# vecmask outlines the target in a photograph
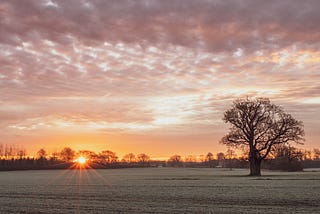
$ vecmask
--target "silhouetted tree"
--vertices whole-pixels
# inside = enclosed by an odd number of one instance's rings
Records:
[[[77,152],[77,156],[79,157],[80,156],[84,157],[87,161],[98,161],[98,156],[95,152],[87,150],[81,150]]]
[[[37,153],[37,158],[41,159],[45,159],[47,155],[46,151],[42,148],[43,149],[40,149]]]
[[[4,155],[6,159],[10,159],[13,155],[13,149],[11,144],[10,146],[6,144],[4,150]]]
[[[75,151],[69,147],[65,147],[65,149],[64,147],[60,153],[60,157],[63,161],[70,162],[73,160],[74,160],[75,155]]]
[[[206,156],[205,161],[210,162],[210,161],[214,160],[214,155],[210,152],[208,152]]]
[[[174,155],[170,157],[168,161],[168,164],[171,166],[179,166],[179,167],[183,165],[182,163],[182,159],[180,155]]]
[[[134,154],[132,153],[130,153],[123,156],[123,161],[128,163],[132,163],[136,161],[136,158]]]
[[[302,164],[301,162],[303,158],[303,153],[301,150],[291,146],[283,144],[278,144],[280,145],[275,145],[272,151],[270,152],[273,154],[275,163],[273,167],[273,169],[277,169],[289,171],[301,171],[302,169]]]
[[[150,157],[147,155],[143,153],[139,154],[137,156],[138,163],[139,162],[141,163],[144,164],[150,161]]]
[[[59,156],[59,153],[56,151],[52,152],[52,154],[50,155],[50,159],[52,163],[53,162],[56,161]]]
[[[320,158],[320,149],[316,148],[314,148],[313,151],[313,157],[314,155],[313,159],[315,160],[319,160]]]
[[[235,151],[231,149],[228,149],[226,153],[226,156],[228,163],[227,162],[228,166],[226,166],[230,168],[231,171],[233,167],[233,160],[235,157]]]
[[[303,158],[303,152],[300,150],[292,146],[287,145],[283,144],[278,145],[274,146],[274,148],[272,152],[275,158],[285,157],[290,160],[296,159],[298,160],[302,160]]]
[[[261,161],[266,158],[272,149],[274,145],[288,143],[292,141],[300,144],[304,135],[303,126],[302,122],[294,119],[290,114],[284,112],[282,108],[276,105],[270,103],[269,99],[264,98],[252,99],[246,98],[248,99],[240,99],[235,101],[230,109],[225,112],[223,120],[227,123],[231,124],[230,132],[222,138],[221,142],[231,147],[245,147],[249,148],[250,175],[257,176],[261,176]]]
[[[196,162],[197,160],[195,156],[193,155],[187,155],[185,158],[185,162]]]
[[[1,159],[4,155],[4,150],[3,145],[4,144],[0,143],[0,157]]]
[[[219,167],[223,167],[224,165],[225,154],[221,152],[219,152],[219,154],[218,152],[216,156],[217,156],[218,165]]]
[[[114,152],[107,150],[103,150],[105,151],[101,151],[99,155],[99,156],[103,163],[108,164],[112,163],[117,162],[118,158],[115,152]]]
[[[208,152],[207,155],[204,156],[204,160],[207,166],[212,167],[216,166],[215,165],[214,156],[211,152]]]
[[[24,149],[20,149],[17,153],[18,157],[21,159],[25,158],[26,154],[26,150]]]
[[[199,157],[200,162],[204,163],[208,161],[206,161],[206,156],[201,154]]]
[[[303,159],[306,160],[311,160],[312,158],[312,152],[309,150],[305,150],[303,154]]]

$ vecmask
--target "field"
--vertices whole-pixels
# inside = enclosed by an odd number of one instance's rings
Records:
[[[315,171],[292,173],[263,171],[263,177],[247,177],[248,170],[208,169],[180,168],[143,168],[137,169],[87,170],[57,170],[0,172],[0,213],[320,213],[320,171]]]

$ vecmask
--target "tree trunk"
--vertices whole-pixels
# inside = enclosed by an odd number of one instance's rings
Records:
[[[253,176],[261,176],[261,160],[257,158],[253,158],[255,157],[249,159],[250,165],[250,174],[248,175]]]

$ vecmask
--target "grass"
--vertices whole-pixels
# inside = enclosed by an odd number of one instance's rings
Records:
[[[295,173],[263,171],[263,177],[248,177],[248,170],[209,169],[186,168],[142,168],[136,169],[88,170],[57,170],[0,172],[0,213],[317,213],[320,209],[319,201],[320,197],[320,171],[300,172]]]

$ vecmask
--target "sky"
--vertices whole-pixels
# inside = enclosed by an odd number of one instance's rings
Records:
[[[197,155],[227,150],[218,142],[228,132],[228,127],[222,120],[223,114],[236,98],[253,97],[268,97],[274,103],[280,105],[297,119],[304,122],[306,137],[304,148],[320,147],[320,0],[266,0],[136,0],[59,0],[1,0],[0,8],[0,143],[24,146],[31,153],[41,148],[51,151],[58,150],[65,146],[96,151],[108,149],[123,155],[129,152],[146,153],[153,157],[168,157],[174,154],[186,155],[190,154]]]

